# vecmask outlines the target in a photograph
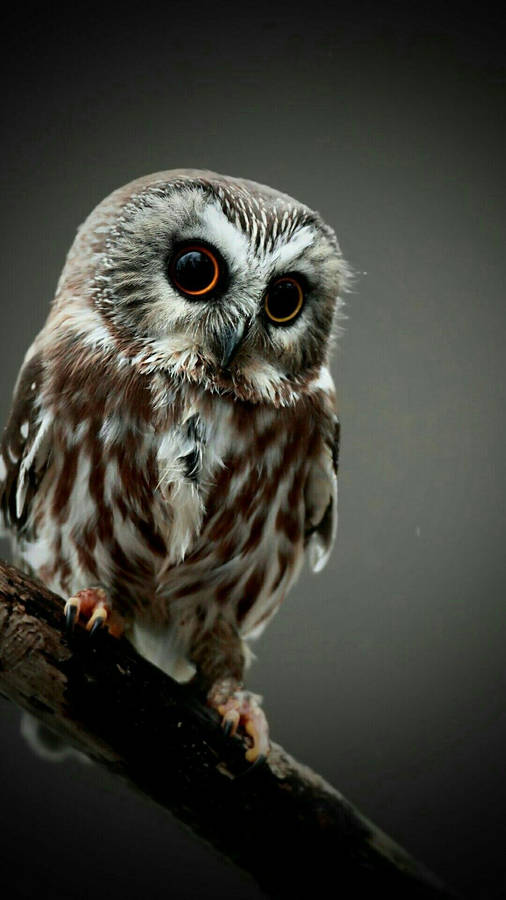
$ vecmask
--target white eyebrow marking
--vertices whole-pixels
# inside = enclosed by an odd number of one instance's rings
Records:
[[[313,243],[316,237],[316,231],[310,226],[306,225],[299,229],[289,241],[275,249],[270,256],[271,262],[275,265],[286,270],[290,268],[290,264],[300,256],[304,250]]]
[[[226,258],[231,270],[244,269],[248,266],[248,260],[249,242],[247,236],[235,225],[230,222],[221,208],[220,203],[217,201],[207,204],[200,217],[200,222],[204,230],[203,236],[211,243],[218,247]]]

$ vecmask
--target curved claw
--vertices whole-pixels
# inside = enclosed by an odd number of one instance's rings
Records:
[[[108,616],[108,612],[105,606],[100,606],[95,609],[86,626],[89,632],[91,637],[104,627]]]
[[[253,773],[253,771],[261,767],[267,760],[267,756],[263,754],[259,754],[254,761],[250,764],[246,770],[236,777],[243,778]]]
[[[240,721],[240,712],[233,706],[224,705],[218,710],[223,717],[222,722],[222,727],[227,737],[228,736],[233,736],[236,734]]]
[[[99,631],[104,627],[106,621],[104,617],[97,617],[93,622],[90,628],[88,628],[89,634],[91,638]]]
[[[234,736],[240,727],[249,738],[248,747],[245,754],[246,760],[252,764],[251,769],[255,765],[260,765],[268,755],[270,747],[267,721],[260,705],[260,698],[245,691],[239,690],[231,694],[222,702],[211,702],[222,717],[222,728],[227,736]]]
[[[228,737],[230,736],[232,732],[233,722],[229,719],[223,722],[222,726],[225,736]]]
[[[254,771],[253,770],[253,769],[261,767],[267,760],[267,756],[264,754],[260,754],[256,759],[251,765],[248,770],[248,772]]]
[[[74,598],[69,599],[65,606],[66,629],[69,634],[74,632],[76,622],[78,618],[79,612],[79,601]]]
[[[264,713],[259,706],[252,706],[249,717],[245,723],[245,730],[252,740],[252,745],[247,751],[245,755],[248,761],[255,765],[261,757],[266,757],[269,752],[269,743],[268,728]]]
[[[86,622],[86,628],[91,638],[105,626],[112,636],[119,638],[124,634],[125,620],[112,606],[104,590],[99,587],[83,588],[66,601],[64,610],[67,633],[72,633],[77,622]]]

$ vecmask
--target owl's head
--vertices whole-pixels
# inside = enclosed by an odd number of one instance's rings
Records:
[[[88,281],[87,297],[95,315],[101,318],[101,328],[94,327],[94,333],[115,341],[117,350],[148,372],[163,371],[219,392],[232,392],[245,399],[281,402],[307,380],[316,377],[327,356],[348,274],[334,234],[317,213],[285,195],[255,182],[191,170],[176,170],[143,178],[115,192],[94,211],[79,233],[62,276],[57,296],[63,299],[80,274]]]

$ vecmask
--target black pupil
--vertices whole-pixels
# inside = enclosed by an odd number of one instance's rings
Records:
[[[181,254],[176,260],[173,271],[173,277],[177,284],[184,290],[190,292],[195,292],[204,291],[212,283],[215,273],[215,266],[211,257],[199,249],[192,249]]]
[[[275,319],[284,319],[293,315],[299,303],[300,297],[299,290],[296,284],[290,281],[280,281],[272,286],[269,292],[267,305],[270,313]]]

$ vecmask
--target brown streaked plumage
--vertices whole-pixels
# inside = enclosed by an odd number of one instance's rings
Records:
[[[13,533],[16,561],[66,598],[74,597],[67,609],[71,618],[89,614],[93,626],[122,617],[126,632],[138,650],[179,680],[191,678],[197,668],[212,686],[208,697],[234,731],[241,722],[254,740],[248,759],[267,751],[267,729],[256,699],[242,690],[242,674],[249,657],[245,640],[259,634],[297,577],[306,551],[315,570],[325,563],[335,535],[338,422],[328,359],[347,271],[332,230],[313,211],[285,195],[253,182],[190,170],[176,170],[142,178],[114,192],[91,213],[72,244],[46,325],[32,344],[20,373],[0,453],[0,503],[4,521]],[[205,282],[212,261],[213,281]]]

